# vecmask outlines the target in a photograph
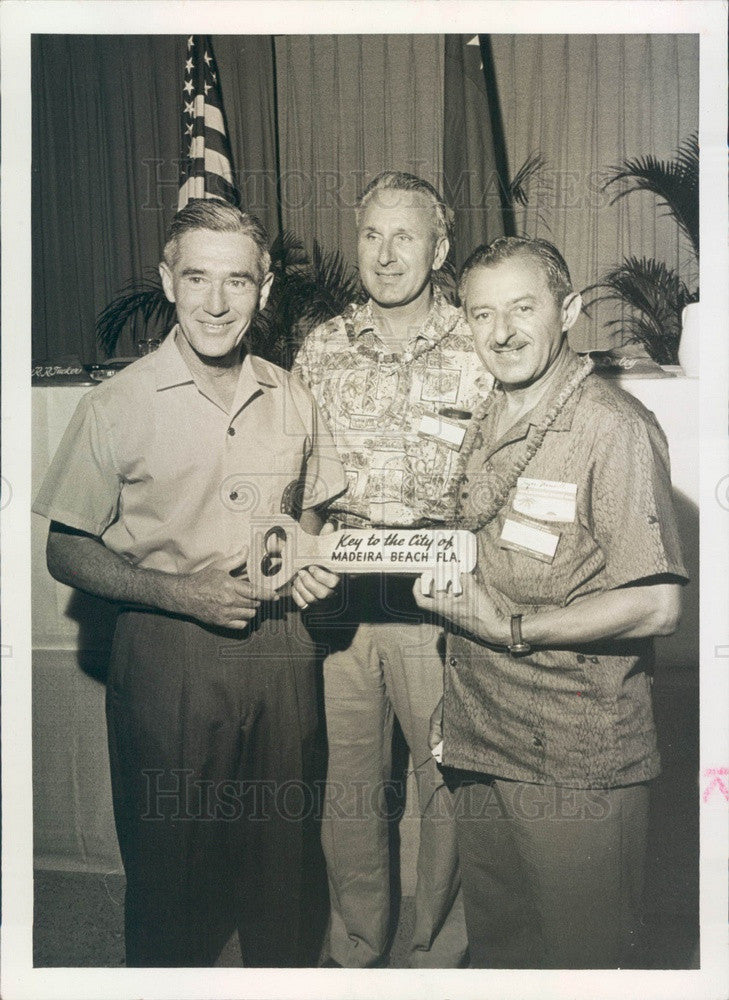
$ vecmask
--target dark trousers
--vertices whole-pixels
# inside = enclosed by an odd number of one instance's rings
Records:
[[[238,928],[244,965],[282,967],[316,964],[319,942],[317,912],[326,913],[324,872],[318,852],[312,768],[317,740],[314,646],[297,613],[283,613],[237,635],[156,613],[126,610],[120,614],[115,635],[107,694],[107,715],[115,822],[127,878],[125,917],[127,966],[212,966],[234,927]]]
[[[449,783],[454,790],[457,834],[468,939],[472,966],[482,968],[600,968],[635,967],[646,847],[649,788],[644,784],[612,789],[581,790],[472,776],[469,772],[449,771]]]

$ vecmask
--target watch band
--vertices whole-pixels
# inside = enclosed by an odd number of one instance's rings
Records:
[[[530,652],[532,648],[530,644],[524,641],[521,628],[522,618],[522,614],[516,614],[511,616],[511,621],[510,623],[512,642],[508,647],[509,653],[513,656],[525,655]]]

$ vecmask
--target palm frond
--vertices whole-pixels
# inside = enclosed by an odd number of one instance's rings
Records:
[[[315,239],[313,251],[313,274],[315,282],[330,299],[331,303],[336,309],[335,315],[340,312],[352,299],[361,295],[362,291],[358,275],[351,267],[339,250],[324,253]]]
[[[272,246],[272,269],[276,275],[266,308],[255,317],[251,330],[252,350],[288,369],[296,352],[305,335],[318,324],[342,312],[346,304],[362,298],[362,289],[357,272],[350,266],[339,251],[325,252],[316,240],[310,260],[301,240],[291,234],[283,233],[279,245]]]
[[[508,185],[506,194],[514,226],[514,235],[529,235],[525,230],[520,232],[516,230],[515,210],[516,206],[526,207],[530,201],[530,196],[526,188],[537,185],[537,198],[535,208],[535,221],[550,233],[551,229],[540,207],[540,195],[542,191],[549,192],[553,189],[554,185],[550,178],[542,172],[547,162],[541,152],[531,152],[519,168]]]
[[[679,147],[673,159],[661,160],[651,154],[624,160],[620,165],[610,168],[612,173],[604,185],[605,189],[618,182],[628,182],[613,198],[611,204],[638,190],[647,190],[659,198],[674,217],[680,228],[690,242],[698,260],[699,254],[699,150],[697,134],[692,132]]]
[[[678,274],[661,262],[646,258],[626,257],[620,265],[604,275],[600,281],[584,290],[585,297],[592,292],[599,292],[585,303],[586,311],[602,302],[617,301],[626,303],[629,308],[628,316],[608,321],[609,327],[621,326],[626,337],[625,342],[638,342],[644,345],[651,357],[659,364],[677,364],[677,353],[681,330],[681,313],[685,305],[696,299]]]
[[[271,264],[274,274],[281,274],[298,267],[304,267],[309,264],[308,256],[303,241],[290,231],[283,230],[278,233],[271,246]]]
[[[298,264],[282,272],[275,277],[266,307],[255,315],[250,331],[250,341],[252,351],[284,367],[289,367],[293,356],[293,337],[292,332],[305,305],[312,295],[312,283],[307,271],[302,265]]]
[[[166,333],[174,323],[175,315],[175,305],[167,300],[157,271],[149,270],[142,279],[130,281],[123,286],[115,297],[97,316],[95,327],[97,341],[108,357],[112,356],[121,333],[128,324],[134,324],[140,320],[150,331]]]
[[[511,203],[525,206],[529,203],[526,188],[530,181],[536,177],[545,165],[546,161],[541,152],[531,152],[509,183],[508,193]]]
[[[249,331],[249,338],[252,351],[280,364],[287,355],[288,332],[292,326],[301,296],[296,293],[297,286],[304,281],[304,273],[310,262],[303,242],[291,231],[283,230],[278,233],[271,246],[271,270],[274,275],[274,280],[266,307],[255,315]]]
[[[304,334],[315,325],[340,313],[352,301],[362,299],[362,290],[358,274],[348,263],[339,250],[324,252],[316,239],[313,248],[311,275],[313,286],[313,294],[309,302],[305,304],[300,318],[301,330]]]
[[[449,254],[440,269],[432,272],[431,277],[433,284],[439,288],[449,302],[455,304],[457,296],[457,271],[451,254]]]

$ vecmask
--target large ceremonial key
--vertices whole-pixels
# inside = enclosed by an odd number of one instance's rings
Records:
[[[447,591],[449,584],[454,595],[462,593],[460,573],[472,571],[476,563],[476,537],[469,531],[440,528],[432,529],[342,529],[329,534],[315,536],[307,533],[290,517],[282,514],[274,519],[252,523],[247,570],[249,579],[262,595],[271,595],[291,579],[299,569],[315,565],[340,573],[386,573],[421,575],[423,593],[430,594],[434,584],[437,591]]]

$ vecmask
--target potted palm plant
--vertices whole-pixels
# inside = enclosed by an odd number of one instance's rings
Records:
[[[617,300],[628,303],[630,314],[626,320],[618,319],[611,321],[608,326],[623,324],[628,335],[627,343],[641,343],[658,364],[681,364],[687,374],[698,374],[698,335],[699,191],[699,151],[697,134],[693,133],[680,145],[672,159],[661,160],[652,155],[628,159],[612,169],[604,189],[616,184],[622,185],[612,200],[612,204],[636,191],[650,191],[674,219],[693,250],[697,271],[696,287],[689,288],[681,277],[664,263],[644,257],[629,256],[585,292],[600,292],[587,304],[587,308],[605,300]]]

